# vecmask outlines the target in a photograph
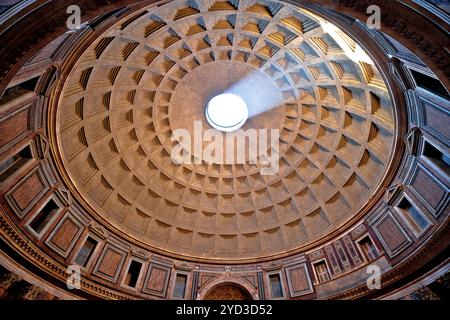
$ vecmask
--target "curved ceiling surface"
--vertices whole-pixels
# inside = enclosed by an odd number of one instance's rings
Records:
[[[222,2],[193,0],[171,2],[146,9],[127,20],[120,21],[85,51],[66,81],[58,104],[56,127],[59,153],[77,196],[93,211],[123,233],[141,242],[169,253],[201,258],[228,259],[258,258],[300,248],[325,236],[353,217],[375,193],[390,161],[395,135],[395,118],[389,94],[378,70],[361,48],[345,34],[330,23],[307,11],[282,2],[268,2],[247,0]],[[252,114],[242,128],[280,129],[280,150],[279,171],[274,175],[261,175],[259,166],[251,164],[175,164],[169,155],[177,142],[170,139],[177,128],[193,129],[194,121],[203,121],[203,129],[208,128],[204,116],[204,107],[211,97],[237,85],[252,89],[242,91],[273,99],[270,107]]]

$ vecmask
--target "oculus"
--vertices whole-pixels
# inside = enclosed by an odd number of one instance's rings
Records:
[[[236,130],[243,126],[248,117],[248,109],[246,104],[242,98],[234,94],[224,93],[216,96],[211,99],[206,106],[205,115],[208,123],[214,128],[220,131],[227,132],[231,132]]]

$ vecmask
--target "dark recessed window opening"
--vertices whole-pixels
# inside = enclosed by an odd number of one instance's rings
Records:
[[[120,7],[97,17],[95,18],[90,22],[89,21],[89,26],[94,29],[101,24],[110,18],[114,16],[118,17],[119,16],[122,14],[122,11],[126,10],[126,7]]]
[[[317,278],[318,283],[323,283],[330,280],[330,277],[327,266],[325,261],[322,261],[315,264],[314,263],[314,267]]]
[[[129,267],[124,283],[127,286],[135,288],[142,268],[142,263],[138,262],[139,261],[132,260]]]
[[[403,214],[404,217],[409,223],[413,228],[416,233],[420,233],[423,230],[428,226],[428,222],[418,210],[405,198],[403,198],[400,202],[397,207],[400,209]]]
[[[30,145],[28,145],[12,157],[6,160],[0,164],[0,182],[4,181],[15,172],[31,159],[33,158]]]
[[[446,89],[441,82],[441,81],[435,78],[422,73],[411,69],[411,73],[417,86],[422,88],[435,94],[449,99],[449,95]]]
[[[367,261],[371,261],[375,260],[378,256],[378,252],[376,248],[372,242],[369,236],[365,236],[365,237],[358,241],[358,243],[360,247],[363,254]]]
[[[40,235],[45,228],[58,211],[60,208],[53,199],[50,199],[41,210],[33,220],[31,221],[30,226],[36,233]]]
[[[445,174],[450,175],[450,156],[442,152],[431,144],[429,142],[425,141],[424,145],[423,154],[426,158],[442,170]]]
[[[272,298],[279,298],[283,297],[283,293],[280,275],[278,274],[271,274],[273,275],[269,275],[269,279],[270,285],[271,294]]]
[[[7,103],[26,94],[34,91],[39,78],[39,76],[34,78],[33,78],[21,83],[7,89],[4,93],[0,100],[0,105],[6,104]]]
[[[187,275],[181,274],[177,274],[176,276],[174,289],[173,296],[175,298],[184,299],[185,295],[187,279]]]
[[[74,262],[84,267],[86,267],[93,252],[98,243],[98,242],[90,237],[88,237],[85,242],[83,246],[79,252]]]

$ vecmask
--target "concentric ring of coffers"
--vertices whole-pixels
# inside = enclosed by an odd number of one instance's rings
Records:
[[[389,95],[381,75],[366,53],[340,29],[310,12],[283,2],[245,1],[191,1],[171,1],[158,7],[148,7],[127,20],[120,21],[100,38],[82,55],[66,81],[59,103],[57,118],[57,134],[60,154],[73,185],[90,208],[130,237],[171,254],[187,254],[200,258],[231,259],[258,258],[301,247],[326,235],[354,216],[375,192],[391,158],[395,128],[395,120]],[[282,100],[276,107],[280,112],[280,156],[278,174],[262,176],[257,164],[174,164],[171,160],[173,121],[170,111],[177,110],[172,98],[184,84],[185,77],[196,69],[227,61],[231,69],[243,64],[264,75],[278,91]],[[246,125],[259,125],[249,117]],[[270,120],[262,114],[260,124]],[[215,79],[202,79],[211,83]]]

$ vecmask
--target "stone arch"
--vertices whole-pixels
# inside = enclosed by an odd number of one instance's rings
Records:
[[[231,296],[233,289],[236,294],[240,294],[238,292],[244,296],[244,300],[257,300],[259,299],[256,288],[255,288],[249,283],[241,279],[237,278],[232,278],[224,279],[221,277],[208,283],[202,288],[198,291],[197,298],[199,300],[216,300],[212,296],[213,293],[220,288],[227,288],[228,289]],[[221,297],[221,300],[232,300],[225,297]],[[245,297],[246,294],[249,297]]]

